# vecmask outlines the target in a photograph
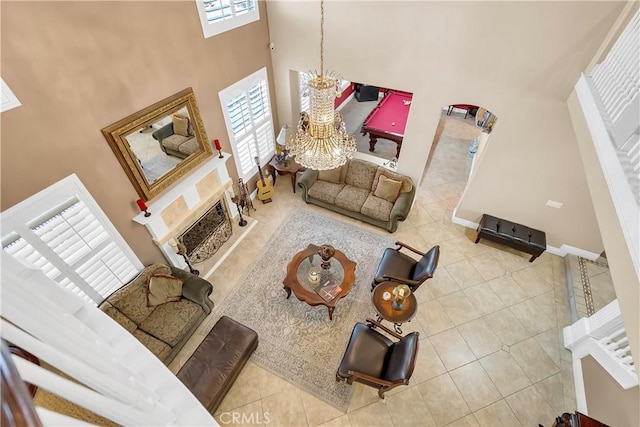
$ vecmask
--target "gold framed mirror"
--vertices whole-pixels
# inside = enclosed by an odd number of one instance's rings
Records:
[[[140,197],[145,201],[150,200],[213,154],[212,147],[208,140],[192,88],[187,88],[175,94],[102,129],[103,134]]]

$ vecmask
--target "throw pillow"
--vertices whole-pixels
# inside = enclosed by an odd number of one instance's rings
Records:
[[[321,180],[330,182],[338,184],[340,183],[341,173],[343,167],[341,165],[340,167],[330,170],[324,170],[319,172],[318,179]]]
[[[403,183],[400,190],[400,193],[407,192],[411,191],[413,187],[412,181],[409,177],[393,172],[389,170],[384,167],[380,166],[377,171],[370,191],[375,191],[379,180],[380,175],[383,175],[390,179],[401,181]]]
[[[394,204],[398,196],[400,189],[402,185],[402,181],[398,181],[390,179],[383,175],[380,175],[379,180],[373,195],[380,198],[384,199]]]
[[[189,118],[177,115],[173,115],[173,126],[174,134],[176,134],[187,137],[189,136],[188,130],[189,124]]]
[[[159,274],[150,276],[147,288],[147,307],[152,307],[169,302],[175,302],[180,300],[182,294],[183,280],[170,275]]]

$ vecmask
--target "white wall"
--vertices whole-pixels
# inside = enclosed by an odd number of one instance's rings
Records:
[[[328,1],[325,5],[325,68],[336,70],[349,80],[410,91],[414,96],[398,170],[420,181],[443,105],[462,103],[481,105],[492,111],[499,119],[472,181],[459,206],[458,217],[476,222],[484,211],[547,231],[549,245],[558,246],[565,244],[600,253],[602,246],[565,101],[580,74],[586,67],[623,7],[621,2],[416,2]],[[272,1],[267,4],[270,37],[275,46],[272,55],[278,112],[281,122],[295,123],[290,91],[289,71],[319,68],[319,3]],[[548,198],[565,202],[561,210],[552,210],[543,206]]]

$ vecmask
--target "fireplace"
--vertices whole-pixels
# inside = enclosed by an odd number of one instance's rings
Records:
[[[136,216],[133,221],[145,225],[152,238],[172,266],[185,268],[186,264],[182,256],[176,253],[176,240],[181,238],[187,249],[187,256],[190,262],[198,263],[224,248],[224,243],[231,237],[231,217],[228,207],[231,202],[232,181],[228,174],[225,163],[231,156],[223,152],[223,158],[213,156],[174,186],[160,196],[147,203],[151,216],[145,217],[143,213]]]
[[[191,263],[198,263],[206,260],[213,256],[220,248],[232,235],[232,225],[223,200],[220,200],[200,218],[200,219],[181,234],[180,239],[186,248],[186,255]]]

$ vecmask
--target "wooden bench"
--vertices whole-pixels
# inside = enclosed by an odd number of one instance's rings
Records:
[[[512,222],[486,214],[483,214],[482,218],[477,228],[478,234],[475,242],[476,244],[483,238],[500,243],[532,255],[529,262],[532,262],[546,250],[546,234],[542,231],[536,230],[526,226]]]
[[[226,316],[222,316],[217,322],[193,354],[179,371],[177,376],[212,415],[220,404],[244,366],[258,345],[258,336],[256,332]]]

